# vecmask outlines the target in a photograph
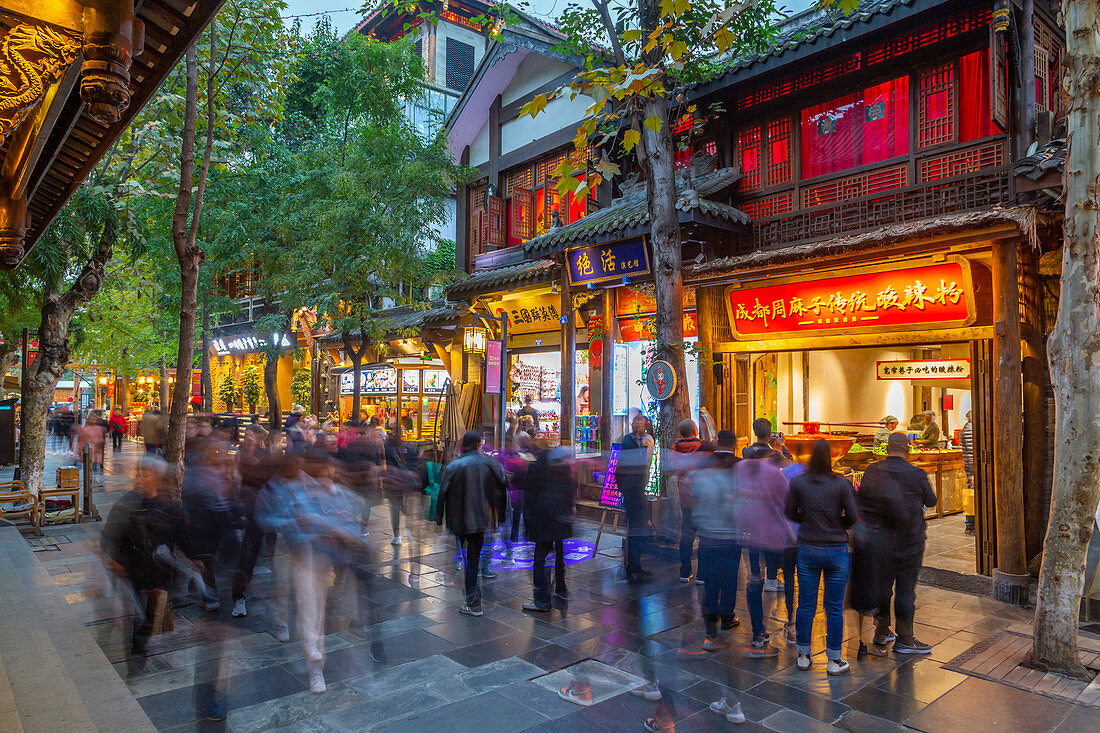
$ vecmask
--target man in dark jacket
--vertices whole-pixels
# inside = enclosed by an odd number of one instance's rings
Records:
[[[262,426],[253,424],[245,429],[236,457],[240,480],[240,488],[237,499],[238,510],[245,524],[245,530],[234,575],[232,591],[233,606],[232,617],[242,617],[247,615],[245,592],[250,582],[265,535],[255,520],[255,509],[257,496],[274,473],[274,461],[271,453],[265,446],[269,434]]]
[[[442,478],[438,499],[437,524],[442,524],[445,516],[450,530],[454,533],[465,550],[466,560],[465,576],[466,602],[460,609],[461,613],[476,616],[483,615],[478,585],[479,561],[486,531],[498,524],[506,509],[506,481],[501,464],[480,451],[482,436],[476,431],[468,431],[462,438],[461,447],[462,455],[447,466]]]
[[[555,550],[555,596],[562,600],[567,600],[568,594],[565,577],[564,540],[572,536],[572,516],[577,487],[573,474],[571,455],[568,448],[538,449],[535,462],[529,466],[521,479],[524,493],[523,516],[527,539],[535,543],[533,571],[534,601],[523,605],[525,611],[545,612],[551,610],[551,598],[546,560],[551,550]]]
[[[925,507],[935,507],[937,498],[926,473],[908,462],[909,442],[905,434],[895,433],[889,437],[887,445],[887,458],[872,468],[885,473],[884,479],[892,480],[900,491],[903,509],[903,521],[896,531],[896,545],[893,560],[894,613],[896,617],[896,636],[890,630],[890,611],[887,603],[879,612],[874,643],[882,647],[894,640],[893,652],[903,654],[931,654],[931,646],[920,642],[914,637],[913,624],[915,609],[915,588],[922,563],[926,536]]]
[[[622,439],[620,453],[615,473],[615,480],[623,499],[623,507],[627,521],[627,532],[625,566],[627,580],[632,583],[642,582],[652,576],[652,572],[641,569],[642,546],[647,532],[647,502],[644,490],[650,478],[650,460],[653,438],[647,434],[648,420],[641,412],[635,415],[631,424],[632,432]]]

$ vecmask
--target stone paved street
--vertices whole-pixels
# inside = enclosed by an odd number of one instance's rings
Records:
[[[95,549],[100,523],[47,527],[44,538],[28,538],[45,571],[83,621],[154,725],[161,730],[432,731],[553,731],[640,730],[657,705],[628,694],[650,662],[674,704],[677,731],[723,731],[729,724],[706,707],[724,693],[741,701],[748,721],[739,730],[793,732],[826,730],[873,731],[1078,731],[1100,727],[1100,708],[1074,704],[944,669],[945,665],[995,634],[1029,623],[1031,613],[981,597],[927,586],[918,587],[917,637],[935,646],[931,658],[872,658],[855,662],[854,618],[849,614],[845,630],[852,673],[835,679],[825,676],[822,619],[815,624],[815,666],[807,673],[795,669],[793,647],[784,647],[778,659],[751,659],[739,648],[751,639],[742,595],[738,610],[745,623],[730,633],[733,648],[701,658],[685,658],[676,651],[702,631],[698,610],[702,587],[677,581],[675,564],[652,557],[655,580],[640,587],[622,581],[620,539],[604,535],[598,555],[570,563],[568,577],[574,598],[563,608],[536,617],[519,609],[530,596],[530,578],[520,551],[515,566],[493,561],[499,577],[484,581],[485,617],[460,616],[461,578],[456,588],[454,540],[423,519],[419,507],[407,515],[403,545],[391,545],[387,507],[377,507],[370,522],[368,580],[359,595],[369,618],[367,629],[351,628],[330,609],[326,641],[326,694],[310,694],[301,645],[276,641],[268,613],[273,579],[270,558],[264,556],[255,576],[246,618],[231,618],[227,579],[222,584],[221,612],[209,615],[190,599],[175,610],[175,631],[154,637],[146,660],[126,658],[115,604],[88,596],[103,575]],[[218,638],[225,640],[229,718],[224,724],[199,722],[195,702],[196,687],[210,683]],[[121,456],[108,456],[104,487],[96,498],[104,515],[124,489],[139,448],[129,443]],[[557,697],[579,669],[590,675],[595,704],[584,708]],[[781,593],[765,595],[770,630],[779,632],[785,617]],[[580,521],[576,557],[589,555],[597,526]]]

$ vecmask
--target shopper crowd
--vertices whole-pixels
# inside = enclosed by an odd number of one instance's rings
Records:
[[[388,504],[393,544],[402,544],[402,517],[417,511],[451,531],[458,548],[466,595],[457,612],[477,617],[484,613],[482,583],[496,576],[488,561],[497,535],[508,560],[523,537],[533,545],[532,593],[522,610],[536,615],[569,606],[564,544],[573,534],[577,486],[571,450],[549,447],[528,415],[509,425],[500,451],[475,430],[465,434],[445,467],[425,461],[418,448],[403,441],[399,424],[386,433],[378,420],[319,426],[296,407],[279,433],[252,424],[239,435],[194,416],[188,424],[180,496],[170,494],[165,480],[170,468],[157,453],[161,426],[150,423],[132,491],[113,505],[102,533],[102,553],[116,589],[127,598],[131,665],[140,669],[151,636],[170,625],[172,604],[191,597],[210,615],[210,638],[225,638],[217,620],[223,584],[229,584],[233,617],[247,616],[254,569],[265,551],[271,558],[273,584],[266,612],[278,641],[299,643],[313,693],[325,693],[325,618],[340,617],[351,631],[370,639],[369,607],[359,605],[360,586],[371,581],[367,524],[373,505]],[[795,464],[766,419],[754,422],[755,441],[738,455],[736,435],[721,430],[713,443],[701,440],[695,422],[685,420],[669,457],[680,510],[678,546],[681,582],[701,584],[702,634],[687,637],[678,654],[700,658],[735,646],[727,632],[740,624],[738,606],[748,610],[752,641],[733,652],[753,657],[776,657],[782,644],[794,645],[800,671],[813,666],[813,627],[820,595],[824,609],[826,673],[840,676],[851,669],[842,652],[845,603],[860,613],[859,654],[928,654],[931,648],[914,637],[915,586],[925,541],[924,507],[936,502],[925,473],[907,463],[908,441],[901,433],[888,436],[888,458],[868,469],[859,488],[832,470],[828,443],[819,440],[807,465]],[[647,494],[655,442],[646,416],[638,414],[623,439],[615,476],[627,521],[623,572],[626,582],[644,585],[653,575],[642,566],[657,534]],[[658,703],[657,713],[645,722],[649,730],[671,730],[676,698],[647,656],[642,655],[646,682],[631,693]],[[206,697],[196,701],[208,719],[225,718],[225,703],[216,672],[214,684],[195,687]],[[787,623],[770,627],[764,612],[764,593],[783,593]],[[559,691],[563,698],[582,705],[592,702],[588,680],[578,677]],[[723,697],[710,708],[735,723],[745,720],[737,700]],[[743,554],[749,562],[744,596],[738,596]],[[209,653],[217,671],[225,664],[217,643]],[[372,638],[372,656],[383,662],[385,650]],[[873,631],[863,636],[863,616],[874,617]]]

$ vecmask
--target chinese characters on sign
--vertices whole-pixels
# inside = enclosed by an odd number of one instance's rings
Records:
[[[561,315],[559,308],[560,300],[558,296],[545,295],[490,302],[490,309],[495,314],[505,313],[508,317],[508,330],[510,334],[531,333],[559,330],[560,326],[559,320]]]
[[[621,509],[623,500],[621,492],[618,488],[615,474],[621,450],[621,443],[612,445],[606,470],[599,503],[601,507],[616,509]]]
[[[727,305],[734,337],[743,340],[784,335],[809,335],[833,332],[844,333],[925,326],[942,328],[969,325],[975,320],[969,266],[960,261],[927,266],[826,278],[764,287],[730,288],[727,292]]]
[[[502,374],[502,342],[498,340],[489,340],[486,345],[485,368],[485,394],[501,394]]]
[[[969,358],[959,359],[880,361],[876,362],[877,380],[884,380],[957,379],[969,379],[971,375]]]
[[[655,336],[652,329],[652,319],[642,318],[619,318],[620,340],[624,342],[633,342],[653,340]],[[698,337],[697,316],[695,311],[684,312],[682,320],[683,334],[684,338],[694,338]]]
[[[647,246],[642,236],[603,245],[568,251],[567,258],[571,286],[619,280],[624,277],[636,277],[650,274],[650,263]]]

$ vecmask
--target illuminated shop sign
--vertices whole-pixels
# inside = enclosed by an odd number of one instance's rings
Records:
[[[911,380],[934,379],[969,379],[971,375],[970,360],[965,358],[954,359],[910,360],[880,361],[876,362],[877,380]]]
[[[655,337],[653,330],[654,322],[653,317],[647,318],[619,318],[620,340],[624,342],[652,341]],[[682,322],[683,334],[684,338],[697,338],[698,332],[696,311],[683,313]]]
[[[498,315],[502,312],[508,315],[508,334],[516,334],[553,331],[560,329],[559,313],[560,295],[539,295],[530,297],[490,302],[490,311]]]
[[[969,326],[975,319],[972,281],[968,263],[962,259],[939,264],[898,269],[874,268],[858,274],[793,281],[761,287],[730,287],[725,294],[733,337],[740,340],[795,336],[906,330],[921,327],[947,328]]]
[[[233,338],[228,340],[219,338],[211,339],[211,345],[217,355],[224,356],[234,353],[243,353],[254,352],[267,347],[269,341],[261,337],[248,335]],[[279,339],[279,348],[284,349],[291,348],[291,343],[285,335],[271,334],[271,341]]]
[[[397,394],[397,370],[392,368],[381,368],[383,369],[364,370],[360,371],[360,394],[366,396],[392,396]],[[354,372],[346,372],[341,375],[341,395],[351,395],[354,391]]]
[[[647,275],[651,272],[648,248],[643,237],[639,236],[603,245],[572,250],[567,253],[570,284],[574,286],[621,280],[625,277],[633,278]]]

